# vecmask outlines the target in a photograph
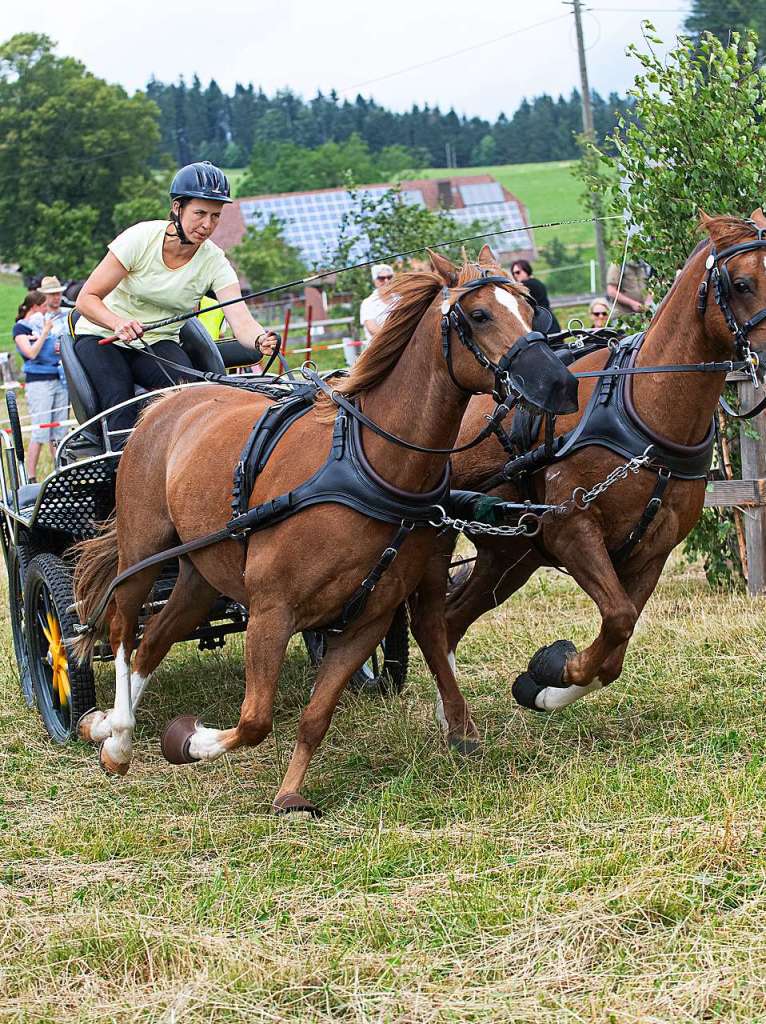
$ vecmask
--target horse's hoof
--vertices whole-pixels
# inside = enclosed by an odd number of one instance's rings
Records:
[[[517,677],[512,686],[512,695],[518,704],[524,708],[536,711],[544,711],[536,705],[535,700],[537,696],[545,687],[539,684],[538,682],[529,672],[525,672]]]
[[[558,640],[551,644],[540,648],[533,656],[529,663],[527,671],[543,688],[547,686],[560,687],[568,685],[564,681],[564,672],[568,659],[578,651],[575,646],[570,640]]]
[[[448,742],[450,745],[450,749],[454,754],[458,754],[464,758],[468,758],[477,753],[481,748],[481,741],[472,736],[451,736]]]
[[[187,714],[176,717],[167,724],[161,738],[161,750],[164,757],[170,763],[176,765],[194,763],[198,760],[190,754],[190,743],[193,735],[200,722],[196,716]]]
[[[287,793],[275,798],[272,808],[275,814],[280,815],[303,813],[307,814],[314,818],[321,818],[322,814],[319,808],[298,793]]]
[[[118,762],[111,758],[105,749],[107,741],[105,740],[99,745],[99,762],[102,769],[107,775],[114,776],[112,775],[124,776],[128,773],[130,766],[130,761],[124,762]]]

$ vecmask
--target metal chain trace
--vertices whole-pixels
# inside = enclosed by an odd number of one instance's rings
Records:
[[[448,527],[460,532],[507,537],[517,536],[536,537],[541,531],[546,517],[565,517],[576,511],[585,511],[606,491],[616,483],[628,477],[630,473],[636,474],[651,462],[651,445],[639,456],[635,456],[613,470],[601,481],[595,484],[589,491],[581,487],[576,487],[569,498],[560,504],[551,506],[539,514],[532,512],[523,513],[516,526],[494,526],[477,521],[455,519],[443,514],[440,520],[432,522],[433,526]]]

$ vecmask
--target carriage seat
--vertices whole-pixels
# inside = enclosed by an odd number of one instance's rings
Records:
[[[84,368],[77,355],[77,338],[66,334],[61,341],[61,358],[68,384],[70,400],[77,422],[82,423],[96,416],[104,410],[100,408],[96,392]],[[225,365],[217,346],[198,319],[192,318],[184,323],[180,330],[179,341],[195,368],[203,372],[225,373]],[[70,323],[73,327],[80,315],[75,311],[71,315]],[[94,436],[100,444],[100,432],[94,430]],[[136,385],[136,394],[143,393],[143,389]]]

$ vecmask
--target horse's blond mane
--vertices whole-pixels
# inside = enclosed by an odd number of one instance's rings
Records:
[[[347,377],[333,381],[334,390],[346,396],[360,394],[374,387],[385,378],[396,364],[429,306],[444,286],[443,278],[432,270],[416,270],[396,275],[393,282],[383,293],[383,297],[395,297],[395,303],[378,333],[356,362]],[[466,260],[456,270],[458,287],[477,277],[488,268],[493,274],[507,276],[499,265],[485,265]],[[317,399],[317,417],[324,421],[334,418],[336,408],[325,395],[319,395]],[[507,288],[525,300],[528,292],[508,277]]]

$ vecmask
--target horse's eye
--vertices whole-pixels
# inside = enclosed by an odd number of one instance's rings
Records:
[[[737,292],[743,294],[751,291],[752,290],[748,281],[744,279],[736,279],[734,283],[734,287]]]
[[[481,308],[478,308],[473,310],[470,314],[472,320],[478,323],[484,323],[490,320],[492,318],[487,311]]]

